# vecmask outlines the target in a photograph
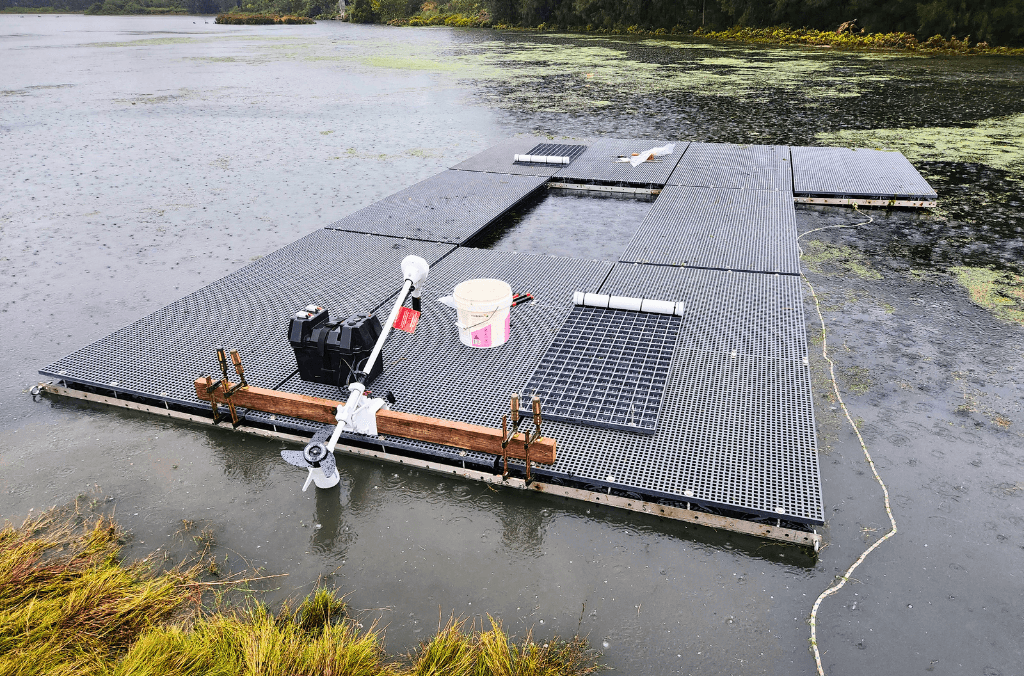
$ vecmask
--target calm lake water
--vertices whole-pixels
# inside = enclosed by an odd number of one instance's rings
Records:
[[[404,29],[325,22],[313,26],[219,27],[208,17],[0,16],[0,308],[0,517],[13,520],[83,494],[107,505],[134,535],[128,552],[140,556],[161,548],[177,559],[196,550],[182,519],[211,530],[229,569],[288,573],[266,587],[270,602],[304,594],[318,582],[343,590],[365,621],[381,620],[392,653],[410,649],[450,613],[481,619],[490,613],[519,635],[587,634],[609,665],[624,674],[814,674],[807,620],[814,598],[889,526],[879,488],[832,394],[813,303],[805,293],[826,513],[826,546],[819,557],[752,539],[540,497],[515,495],[380,464],[345,459],[340,493],[300,493],[301,477],[278,458],[282,444],[103,408],[28,397],[38,368],[334,220],[517,133],[897,148],[915,163],[941,195],[939,208],[927,214],[798,207],[805,271],[821,301],[840,388],[890,491],[900,532],[872,554],[844,590],[823,602],[817,634],[828,674],[1020,674],[1024,658],[1024,490],[1023,329],[1000,318],[1024,310],[1019,283],[1024,250],[1024,63],[1021,59],[952,58],[713,45],[696,42],[447,29]],[[556,195],[510,217],[483,245],[615,260],[643,203]],[[583,213],[587,230],[574,237],[553,237],[550,228],[570,213]],[[973,303],[966,284],[990,304],[991,310]]]

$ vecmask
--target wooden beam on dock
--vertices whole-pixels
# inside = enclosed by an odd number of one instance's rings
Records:
[[[383,409],[375,414],[378,434],[387,435],[502,456],[502,430],[454,421]],[[337,407],[344,402],[292,393],[250,386],[235,391],[229,399],[239,407],[326,424],[336,424]],[[530,461],[543,464],[554,464],[556,457],[556,440],[542,436],[530,446]],[[194,381],[196,395],[200,400],[226,404],[225,387],[219,387],[212,395],[207,393],[208,379],[200,378]],[[508,457],[526,460],[521,434],[508,445]],[[226,388],[230,389],[233,385],[226,382]]]

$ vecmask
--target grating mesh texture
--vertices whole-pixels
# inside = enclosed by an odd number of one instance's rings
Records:
[[[656,430],[661,403],[673,352],[679,334],[680,318],[676,316],[585,307],[574,307],[524,388],[524,411],[528,410],[532,395],[540,396],[544,418],[651,434]]]
[[[447,170],[379,201],[328,226],[333,229],[458,244],[466,241],[544,183],[545,176],[525,176],[479,172]]]
[[[179,403],[198,404],[192,383],[198,375],[219,373],[214,347],[238,348],[252,385],[274,388],[295,371],[295,358],[286,336],[290,315],[311,302],[328,308],[333,318],[373,309],[397,291],[401,283],[400,260],[413,253],[433,262],[454,248],[446,245],[320,229],[44,368],[43,375]]]
[[[498,144],[452,167],[455,170],[538,176],[550,176],[563,167],[554,165],[527,164],[512,162],[515,154],[535,154],[531,152],[541,145],[545,145],[550,143],[546,138],[529,136],[513,138]],[[582,148],[586,146],[574,146]]]
[[[770,339],[759,345],[751,335],[750,353],[732,354],[725,343],[695,342],[703,346],[724,345],[721,351],[676,348],[663,397],[658,427],[653,435],[553,421],[545,422],[544,434],[558,440],[558,460],[554,466],[536,465],[535,474],[572,479],[593,486],[609,486],[652,498],[668,498],[813,524],[823,520],[808,369],[801,360],[772,358],[757,353],[774,349]],[[722,282],[707,289],[703,305],[723,315],[732,308],[742,310],[744,290],[772,291],[771,280],[787,282],[787,277],[617,264],[606,282],[608,264],[525,254],[458,249],[434,267],[425,293],[424,314],[414,335],[397,332],[385,347],[385,374],[372,386],[379,394],[391,389],[398,399],[395,409],[495,427],[508,408],[508,393],[527,390],[527,381],[570,312],[571,292],[614,288],[668,297],[674,287],[697,294],[704,280],[735,280],[735,286]],[[513,309],[511,341],[503,347],[487,350],[464,347],[458,339],[454,311],[434,302],[459,282],[479,275],[507,279],[515,290],[533,291],[539,303]],[[496,466],[495,456],[386,436],[379,441],[391,447],[484,466]],[[281,389],[318,396],[344,398],[337,390],[291,378]],[[716,306],[718,289],[732,289],[737,299],[720,310]],[[279,417],[274,424],[312,430],[320,426]],[[680,341],[685,340],[688,324],[701,321],[689,316],[682,318]],[[798,299],[798,287],[785,286],[787,303]],[[694,283],[675,275],[698,275]],[[250,413],[250,417],[269,419],[266,414]]]
[[[794,194],[804,196],[828,196],[888,199],[893,198],[913,200],[933,200],[937,198],[937,194],[919,173],[901,153],[893,151],[880,151],[868,149],[792,147]]]
[[[621,261],[743,271],[800,274],[794,204],[791,195],[782,192],[669,186],[663,190],[622,256]]]
[[[688,144],[684,142],[676,143],[673,153],[633,167],[628,162],[616,162],[617,158],[625,157],[657,147],[667,145],[667,141],[635,139],[602,139],[593,143],[570,165],[554,174],[554,178],[559,180],[586,183],[598,182],[650,187],[659,187],[665,184]]]
[[[552,474],[620,488],[633,492],[668,497],[812,524],[823,523],[819,475],[808,368],[794,361],[751,356],[737,356],[694,350],[678,350],[674,356],[658,431],[653,437],[612,430],[594,430],[555,421],[544,432],[558,440],[559,459]]]
[[[604,294],[675,301],[682,301],[684,305],[679,343],[680,349],[696,349],[730,354],[784,358],[802,362],[807,358],[806,338],[800,278],[795,276],[618,263],[599,291]]]
[[[390,390],[397,396],[396,410],[496,427],[502,414],[508,412],[508,395],[520,392],[570,310],[573,291],[596,291],[611,269],[611,263],[517,253],[460,248],[432,268],[423,293],[423,313],[414,334],[395,331],[383,349],[384,374],[370,386],[379,394]],[[465,279],[490,277],[507,280],[514,290],[532,292],[537,302],[512,308],[510,341],[497,349],[468,348],[459,340],[455,310],[436,301]],[[340,399],[348,397],[336,388],[303,382],[296,376],[279,388],[291,392]],[[442,446],[386,437],[388,445],[435,454],[452,456],[459,452]],[[494,456],[470,453],[467,458],[490,464]],[[269,421],[267,414],[252,413],[253,419]],[[278,418],[272,422],[286,426],[290,421]]]
[[[667,181],[668,185],[679,185],[693,187],[712,187],[792,192],[792,174],[789,147],[783,146],[716,144],[706,143],[691,143]]]

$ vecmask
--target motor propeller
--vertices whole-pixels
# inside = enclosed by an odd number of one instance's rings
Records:
[[[338,484],[340,480],[334,455],[328,447],[327,442],[334,430],[333,426],[321,429],[305,447],[302,451],[294,450],[285,450],[281,451],[282,458],[291,465],[308,469],[308,475],[302,489],[304,493],[312,482],[319,488],[330,488]]]

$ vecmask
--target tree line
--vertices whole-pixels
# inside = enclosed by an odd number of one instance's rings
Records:
[[[658,30],[688,32],[699,29],[722,30],[736,26],[755,27],[781,26],[834,30],[844,23],[855,22],[856,29],[872,33],[908,32],[923,41],[932,36],[970,38],[972,43],[986,42],[993,46],[1024,46],[1024,0],[481,0],[478,4],[460,0],[421,3],[443,11],[446,5],[452,6],[451,12],[469,14],[465,6],[472,3],[487,11],[491,24],[563,29],[618,30],[634,27],[649,31]],[[351,7],[371,16],[370,7],[402,5],[411,17],[421,5],[420,0],[350,0]]]
[[[908,32],[923,40],[933,36],[970,38],[972,43],[986,42],[993,46],[1024,46],[1024,0],[479,0],[348,0],[348,9],[354,20],[380,21],[383,14],[393,17],[397,12],[410,16],[429,8],[430,12],[474,14],[471,8],[487,13],[490,23],[529,27],[621,30],[633,26],[646,30],[693,31],[697,29],[720,30],[737,26],[757,27],[780,26],[834,30],[843,23],[854,21],[857,28],[869,33]],[[246,11],[268,11],[316,17],[336,14],[338,0],[164,0],[159,4],[180,6],[193,13],[211,13],[237,6]],[[53,7],[70,11],[85,11],[98,0],[0,0],[0,8],[23,6]],[[139,5],[158,5],[154,0],[103,0],[108,3],[134,2]],[[389,11],[379,12],[383,5]]]

